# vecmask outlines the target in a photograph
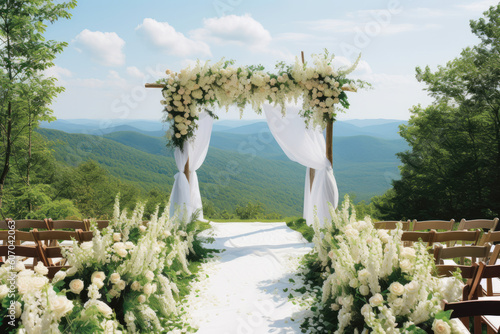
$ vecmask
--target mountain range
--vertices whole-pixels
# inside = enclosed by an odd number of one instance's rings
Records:
[[[305,167],[289,160],[271,135],[266,122],[261,120],[241,121],[224,120],[215,122],[206,160],[198,172],[202,197],[211,201],[217,208],[233,211],[236,205],[243,205],[250,201],[261,201],[269,212],[277,212],[286,216],[301,215],[305,174]],[[177,171],[172,151],[166,147],[164,123],[145,120],[102,121],[90,120],[59,120],[49,123],[43,123],[39,132],[54,143],[55,158],[73,166],[89,159],[97,161],[114,176],[147,190],[156,187],[171,189],[174,175]],[[408,148],[406,142],[397,134],[398,126],[405,122],[396,120],[352,120],[336,122],[334,128],[334,172],[341,196],[346,193],[355,195],[355,201],[368,200],[375,195],[380,195],[391,186],[391,180],[399,177],[399,161],[395,154]]]

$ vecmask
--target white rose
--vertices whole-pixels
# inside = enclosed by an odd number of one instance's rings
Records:
[[[128,253],[126,249],[119,249],[118,251],[117,249],[117,254],[121,257],[126,257]]]
[[[94,282],[97,278],[97,280],[104,281],[106,277],[105,273],[101,271],[95,271],[91,276],[91,281]]]
[[[415,258],[416,254],[415,249],[410,247],[403,247],[403,249],[401,251],[401,257],[406,258],[412,259]]]
[[[366,285],[361,285],[359,288],[360,293],[364,296],[367,296],[370,292],[370,290],[368,286]]]
[[[153,272],[151,271],[147,271],[145,275],[145,276],[150,282],[153,281],[153,280],[155,276]]]
[[[145,232],[146,230],[146,226],[142,225],[139,227],[139,229],[141,232]]]
[[[52,280],[52,283],[55,283],[60,281],[66,278],[67,275],[65,271],[59,270],[54,276]]]
[[[108,317],[112,315],[113,311],[108,305],[103,302],[99,300],[90,300],[85,303],[84,308],[88,308],[90,306],[95,305],[100,313],[101,313],[106,317]]]
[[[378,306],[382,304],[384,300],[382,295],[379,293],[377,293],[369,299],[369,302],[372,307],[374,307]]]
[[[432,328],[435,334],[447,334],[451,333],[451,329],[448,323],[447,323],[441,319],[435,319],[433,323]]]
[[[16,318],[20,318],[22,313],[22,306],[20,302],[16,301],[15,306],[15,316]]]
[[[113,233],[113,239],[115,242],[119,242],[121,239],[121,233]]]
[[[109,295],[114,298],[120,295],[120,292],[114,289],[110,289],[112,290],[109,290]]]
[[[68,276],[72,276],[76,274],[77,273],[77,269],[76,267],[72,267],[70,268],[66,271],[66,275]]]
[[[402,271],[407,272],[411,270],[413,266],[411,262],[407,259],[403,259],[400,263],[400,269],[401,267]]]
[[[353,288],[357,288],[359,285],[359,281],[355,278],[354,278],[350,280],[349,285],[349,286]]]
[[[19,261],[20,262],[16,262],[16,264],[14,268],[14,271],[22,271],[26,269],[24,263],[23,263]]]
[[[363,269],[358,272],[358,277],[361,282],[367,282],[370,277],[370,274],[368,270],[367,269]]]
[[[152,285],[149,283],[147,283],[144,287],[144,293],[149,296],[150,294],[151,296],[152,290]]]
[[[403,299],[401,298],[397,298],[392,302],[392,306],[397,309],[399,309],[403,307],[404,303],[403,304]]]
[[[417,292],[419,288],[419,284],[417,282],[413,281],[411,281],[411,282],[405,285],[405,289],[407,293],[413,293]]]
[[[131,289],[134,291],[139,291],[141,288],[141,286],[139,282],[138,281],[134,281],[131,285]]]
[[[389,287],[389,291],[393,294],[397,296],[399,296],[403,294],[405,290],[405,287],[401,284],[398,282],[393,282]]]
[[[176,138],[180,138],[181,136],[181,134],[180,133],[176,133],[175,136]]]
[[[100,289],[104,286],[104,282],[102,280],[98,279],[94,279],[93,281],[92,279],[92,284],[96,286],[99,290]]]
[[[359,235],[359,231],[353,228],[349,228],[345,230],[345,234],[349,237],[357,237]]]
[[[110,281],[112,284],[116,284],[120,279],[120,275],[119,274],[115,272],[116,273],[111,274],[110,277]]]
[[[141,303],[141,304],[146,302],[146,298],[144,294],[143,296],[142,293],[138,298],[138,302]]]
[[[42,262],[38,262],[38,264],[34,267],[34,271],[39,274],[44,276],[48,274],[48,268],[44,266]]]
[[[167,237],[171,236],[171,232],[167,230],[166,229],[163,233],[164,236]]]
[[[84,283],[82,280],[78,279],[75,279],[70,282],[69,287],[72,293],[73,292],[75,294],[80,294],[84,287]]]
[[[129,241],[125,242],[125,245],[126,249],[131,249],[135,247],[134,243]]]
[[[334,303],[332,304],[331,305],[331,309],[334,311],[338,311],[340,307],[339,306],[338,304]]]
[[[74,306],[72,301],[68,300],[65,296],[58,295],[60,296],[55,296],[49,300],[49,304],[53,313],[57,319],[59,319],[66,315],[67,313],[71,312]]]
[[[120,290],[124,290],[126,286],[126,282],[124,280],[120,280],[116,283],[116,287]]]
[[[5,285],[0,285],[0,300],[4,299],[7,295],[9,291],[8,286],[4,284]]]

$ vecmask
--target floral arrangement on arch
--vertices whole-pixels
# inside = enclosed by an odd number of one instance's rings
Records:
[[[441,300],[458,301],[461,296],[463,286],[460,277],[441,279],[434,276],[435,270],[434,260],[424,244],[418,243],[411,247],[404,247],[401,239],[402,231],[401,227],[392,231],[375,229],[369,217],[362,221],[357,221],[354,209],[350,207],[348,196],[340,210],[329,209],[333,220],[326,222],[324,228],[320,228],[318,219],[315,223],[315,250],[320,262],[325,265],[324,278],[322,292],[316,305],[311,308],[317,311],[302,324],[305,333],[427,333],[432,332],[442,334],[453,332],[453,324],[449,319],[449,314],[442,311]]]
[[[277,73],[265,72],[263,66],[251,66],[233,67],[235,61],[227,61],[221,60],[211,66],[208,61],[202,64],[199,60],[195,66],[186,68],[178,72],[166,71],[167,78],[160,81],[166,85],[162,91],[164,99],[160,102],[164,105],[165,119],[170,125],[167,135],[171,145],[182,149],[184,142],[193,136],[200,110],[206,109],[212,116],[217,117],[208,109],[216,106],[227,109],[232,105],[237,105],[242,113],[246,105],[250,104],[255,111],[261,112],[262,105],[266,102],[281,106],[285,113],[285,103],[302,99],[303,103],[301,114],[306,122],[325,127],[327,121],[334,121],[338,112],[346,109],[350,106],[345,91],[356,91],[358,86],[363,87],[367,83],[346,78],[358,65],[360,56],[350,68],[335,70],[332,65],[334,56],[325,51],[324,55],[312,55],[312,66],[301,62],[297,59],[292,66],[281,62],[276,65]]]
[[[40,263],[32,270],[24,268],[23,262],[18,262],[13,272],[8,264],[0,267],[0,316],[7,315],[10,303],[15,306],[15,327],[5,323],[7,318],[0,322],[0,327],[8,333],[132,333],[144,333],[177,332],[186,327],[178,302],[179,289],[176,283],[181,279],[191,277],[187,255],[194,252],[193,243],[196,231],[185,222],[171,220],[167,209],[160,217],[157,212],[153,215],[147,225],[142,224],[144,205],[138,205],[129,218],[126,211],[120,212],[117,198],[113,218],[109,226],[101,231],[94,225],[90,226],[94,233],[93,240],[79,244],[75,241],[71,248],[62,251],[70,267],[67,271],[58,271],[52,281],[47,278],[48,269]],[[8,287],[13,274],[15,277],[16,293],[10,296]]]

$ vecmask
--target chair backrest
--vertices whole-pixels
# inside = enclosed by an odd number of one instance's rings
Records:
[[[481,219],[471,220],[462,219],[460,222],[458,229],[459,230],[480,229],[492,231],[495,231],[496,228],[500,219],[496,218],[492,220]]]
[[[481,296],[482,294],[481,280],[483,279],[496,278],[500,277],[500,265],[487,265],[483,262],[481,262],[476,273],[471,286],[471,290],[469,295],[469,299],[473,299],[473,296]],[[488,294],[492,294],[492,291],[487,291]]]
[[[443,308],[445,311],[452,310],[454,311],[451,314],[451,318],[457,318],[477,316],[484,315],[500,315],[500,300],[468,300],[464,301],[452,303],[444,302]]]
[[[108,220],[98,220],[96,221],[98,229],[101,230],[109,226],[110,221]]]
[[[0,221],[0,230],[14,229],[18,230],[23,229],[28,229],[30,230],[35,228],[37,229],[48,230],[49,228],[47,220],[30,220],[32,219],[24,220],[17,220],[7,219],[4,221]]]
[[[20,245],[22,241],[23,242],[29,241],[34,242],[35,240],[32,233],[31,232],[27,232],[16,230],[9,230],[7,231],[0,231],[0,241],[2,241],[4,245],[5,244],[10,244],[15,243],[13,244]]]
[[[413,231],[422,231],[434,229],[435,230],[444,230],[451,231],[456,220],[452,219],[450,221],[438,220],[419,221],[415,220],[413,222]]]
[[[402,235],[401,240],[404,242],[418,242],[416,241],[426,242],[429,246],[433,244],[433,242],[434,236],[436,232],[434,230],[430,230],[432,231],[426,232],[404,231]]]
[[[88,225],[85,221],[75,220],[54,220],[49,219],[49,223],[51,231],[52,230],[58,230],[69,229],[73,230],[80,229],[85,231],[88,230]]]
[[[39,260],[43,260],[43,256],[41,251],[38,246],[30,246],[18,245],[13,248],[8,245],[0,245],[0,258],[4,257],[6,258],[5,263],[9,256],[17,256],[25,258],[33,258],[33,264],[28,264],[27,267],[31,267]]]
[[[80,241],[78,232],[82,230],[70,231],[60,231],[56,230],[44,231],[40,231],[34,230],[32,232],[34,239],[37,242],[48,241],[57,240],[55,241],[64,240],[68,241],[74,239],[77,241]]]
[[[440,245],[434,248],[434,255],[436,264],[441,264],[441,260],[446,259],[451,259],[460,258],[462,263],[458,263],[463,265],[464,258],[476,258],[485,261],[489,256],[490,246],[491,245],[487,244],[483,246],[462,246],[448,247],[444,247]]]
[[[487,243],[491,243],[500,242],[500,231],[493,231],[491,230],[486,233],[484,233],[480,241],[479,240],[479,245],[481,245]]]
[[[92,241],[93,237],[93,232],[91,231],[81,231],[80,229],[79,234],[79,239],[81,242],[85,242]]]
[[[472,265],[436,265],[436,267],[437,275],[441,277],[450,277],[459,269],[462,277],[468,279],[472,279],[474,276],[476,272],[478,267],[477,263],[473,263]]]
[[[436,232],[434,236],[434,243],[438,242],[445,243],[445,242],[449,245],[450,242],[455,241],[469,241],[475,245],[478,241],[481,234],[481,230],[469,231],[465,231],[452,231],[440,232]]]
[[[410,220],[404,222],[402,221],[383,221],[375,222],[373,223],[375,228],[378,229],[387,229],[391,230],[396,229],[398,223],[401,223],[402,225],[402,230],[404,231],[408,231],[410,226]]]

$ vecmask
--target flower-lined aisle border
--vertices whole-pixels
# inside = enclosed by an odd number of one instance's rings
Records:
[[[296,103],[301,98],[303,102],[301,114],[306,123],[325,128],[328,122],[334,122],[338,112],[346,110],[350,106],[345,91],[354,91],[369,84],[360,80],[346,78],[358,65],[360,57],[348,68],[335,70],[332,65],[334,57],[326,51],[321,55],[312,55],[312,67],[297,58],[293,66],[282,62],[276,64],[277,73],[265,72],[263,66],[251,66],[233,67],[235,61],[220,61],[212,65],[208,61],[204,63],[198,61],[196,65],[177,72],[166,71],[167,78],[160,80],[163,90],[164,120],[171,124],[167,133],[170,146],[182,148],[186,140],[192,137],[197,126],[196,121],[201,110],[207,110],[212,117],[217,117],[208,108],[220,107],[228,110],[229,106],[237,105],[242,113],[245,106],[250,105],[257,113],[261,112],[263,103],[268,102],[281,107],[285,114],[285,104],[292,101]]]

